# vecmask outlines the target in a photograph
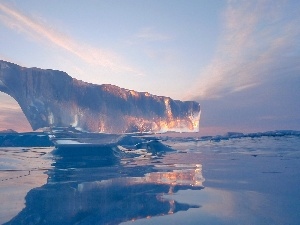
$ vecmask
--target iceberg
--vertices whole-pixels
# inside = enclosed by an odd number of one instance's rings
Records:
[[[33,129],[34,130],[46,127],[65,127],[72,126],[85,131],[91,132],[114,133],[122,133],[143,132],[156,133],[169,131],[186,132],[198,132],[201,109],[199,103],[192,101],[184,101],[174,100],[168,97],[152,95],[146,92],[139,92],[118,87],[114,85],[106,84],[98,85],[85,82],[70,77],[67,73],[55,70],[34,68],[27,68],[19,66],[15,64],[0,60],[0,91],[9,94],[17,101]]]

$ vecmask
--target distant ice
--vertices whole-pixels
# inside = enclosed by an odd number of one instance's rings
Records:
[[[56,140],[56,144],[59,145],[77,145],[88,144],[86,143],[81,143],[77,141],[71,140]]]

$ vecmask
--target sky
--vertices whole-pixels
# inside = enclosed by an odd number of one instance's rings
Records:
[[[27,67],[62,70],[77,79],[96,84],[113,84],[121,87],[138,91],[146,91],[156,95],[165,96],[180,100],[195,100],[201,104],[200,133],[204,135],[225,133],[229,131],[250,132],[284,129],[300,130],[300,1],[296,0],[227,0],[162,0],[113,0],[109,1],[101,0],[54,0],[50,1],[40,0],[1,0],[0,5],[0,59],[15,63]],[[11,128],[18,131],[29,131],[31,128],[17,103],[7,95],[0,93],[0,130]]]

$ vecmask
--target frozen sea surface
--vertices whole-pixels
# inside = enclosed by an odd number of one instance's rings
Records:
[[[0,148],[0,190],[1,194],[0,223],[11,224],[175,224],[300,224],[300,135],[270,136],[250,137],[220,138],[212,140],[189,138],[164,138],[158,141],[135,144],[135,149],[130,148],[125,138],[122,145],[109,145],[100,147],[56,149],[50,148]]]

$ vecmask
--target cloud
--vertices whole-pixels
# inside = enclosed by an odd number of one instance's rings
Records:
[[[2,110],[2,108],[1,107],[0,114],[0,130],[12,129],[19,132],[32,131],[32,129],[27,119],[21,110]]]
[[[0,93],[0,100],[1,104],[0,111],[0,130],[11,129],[22,132],[23,131],[31,131],[32,129],[28,121],[17,102],[11,97],[8,95],[1,92]]]
[[[79,43],[74,39],[56,30],[52,27],[44,22],[39,18],[32,18],[25,14],[10,6],[0,3],[0,21],[8,27],[19,32],[24,33],[34,39],[39,41],[43,41],[46,45],[52,44],[59,48],[64,50],[79,58],[84,62],[90,65],[99,67],[116,73],[123,72],[130,73],[134,75],[138,75],[142,74],[141,72],[127,64],[122,58],[113,52],[95,48],[84,43]]]
[[[270,80],[282,76],[293,76],[300,71],[299,61],[300,39],[300,28],[299,30],[300,16],[295,12],[298,10],[288,11],[293,7],[292,2],[278,1],[234,1],[228,1],[226,10],[224,14],[224,28],[218,48],[217,52],[211,63],[204,68],[200,74],[198,80],[186,98],[200,100],[224,97],[231,93],[243,91],[259,86],[262,86]],[[297,2],[295,8],[300,6]]]
[[[135,36],[136,38],[148,41],[163,41],[170,40],[171,38],[170,36],[160,33],[156,32],[154,28],[148,27],[140,30]]]
[[[12,98],[12,97],[5,93],[1,92],[0,93],[1,109],[2,110],[8,111],[12,110],[12,111],[16,110],[20,110],[20,106],[18,104],[15,99]]]

